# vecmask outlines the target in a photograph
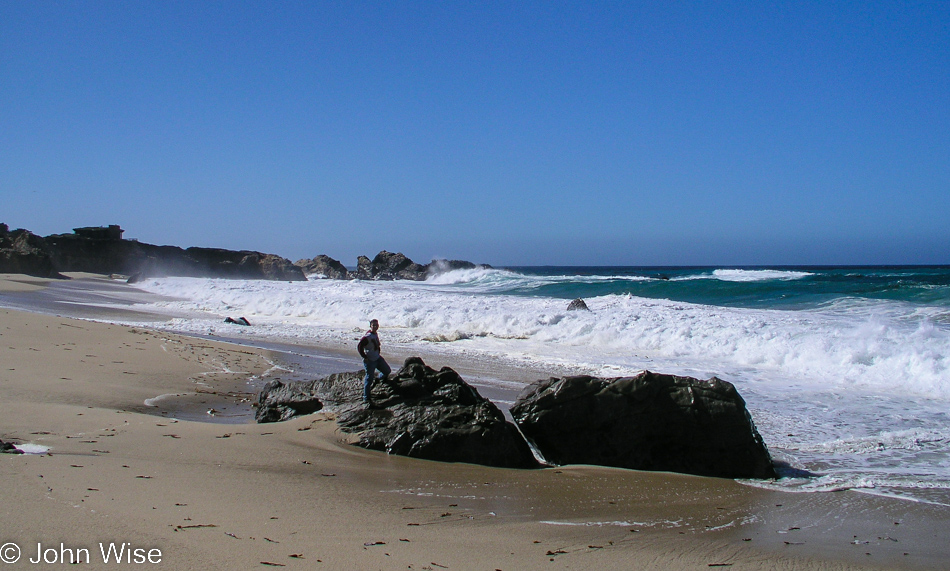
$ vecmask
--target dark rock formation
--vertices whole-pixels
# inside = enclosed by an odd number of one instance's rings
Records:
[[[11,232],[6,224],[0,224],[0,273],[15,273],[50,278],[62,278],[54,267],[48,246],[43,238],[23,229],[18,229]]]
[[[267,383],[263,388],[258,399],[258,405],[255,417],[258,423],[279,422],[301,415],[311,414],[322,409],[324,404],[312,392],[312,383],[285,383],[279,380],[274,380]]]
[[[208,275],[216,277],[248,279],[260,279],[286,281],[302,281],[306,279],[301,270],[287,259],[271,254],[249,251],[235,251],[220,249],[191,247],[184,251],[185,258],[196,262],[197,277]]]
[[[520,394],[511,412],[522,433],[534,443],[545,459],[556,464],[592,464],[643,470],[667,471],[728,478],[776,478],[770,456],[747,411],[744,402],[732,384],[713,377],[707,381],[684,377],[644,372],[634,377],[604,379],[587,376],[556,378],[534,382]]]
[[[438,259],[424,265],[418,264],[401,253],[393,253],[383,250],[372,260],[365,256],[358,256],[356,271],[348,271],[342,263],[325,255],[320,255],[312,259],[301,259],[294,263],[308,276],[316,276],[329,279],[342,279],[379,280],[389,281],[400,280],[423,281],[429,277],[451,271],[462,269],[491,268],[491,266],[482,264],[477,265],[468,261]]]
[[[403,280],[423,281],[430,276],[458,269],[491,268],[459,260],[433,260],[430,264],[420,265],[402,254],[382,251],[372,260],[364,256],[359,257],[356,272],[350,272],[338,261],[325,255],[292,263],[279,256],[253,251],[235,251],[222,249],[193,247],[186,250],[175,246],[159,246],[122,238],[123,230],[118,226],[75,228],[72,234],[55,234],[42,238],[24,230],[9,231],[7,224],[0,224],[0,273],[21,273],[43,277],[62,277],[59,272],[86,272],[110,275],[115,274],[131,276],[128,283],[135,283],[149,277],[175,276],[304,281],[306,275],[319,275],[330,279]]]
[[[48,235],[45,240],[54,268],[60,272],[77,271],[105,274],[120,274],[133,276],[131,283],[147,277],[176,276],[279,280],[288,281],[302,281],[306,279],[300,269],[288,260],[275,255],[251,251],[237,251],[209,248],[190,248],[186,250],[173,246],[158,246],[131,240],[121,240],[122,229],[114,225],[106,228],[77,228],[73,234]]]
[[[395,454],[434,460],[471,463],[503,467],[528,468],[537,465],[526,443],[513,425],[505,421],[503,413],[468,384],[452,368],[444,367],[439,372],[429,367],[418,357],[411,357],[388,383],[375,383],[373,390],[373,409],[361,404],[364,372],[339,373],[308,383],[303,383],[286,396],[293,403],[301,402],[304,394],[324,405],[338,409],[338,423],[343,430],[359,434],[359,446]],[[273,395],[277,389],[286,391],[286,385],[276,385],[261,394],[258,422],[284,417],[288,410],[275,408],[281,401]]]
[[[359,256],[357,262],[357,271],[348,273],[348,278],[366,280],[404,280],[423,281],[429,277],[450,271],[461,269],[492,268],[487,265],[477,265],[470,262],[458,260],[433,260],[430,264],[422,265],[416,263],[401,253],[393,253],[383,250],[372,260],[364,256]]]
[[[501,467],[522,468],[535,467],[536,463],[527,445],[514,426],[504,420],[503,413],[468,384],[451,368],[445,367],[438,372],[427,366],[417,357],[408,359],[389,385],[381,384],[374,389],[373,398],[379,410],[362,407],[348,409],[338,417],[343,430],[360,433],[360,446],[400,455],[435,460],[473,463]],[[361,390],[361,375],[357,375],[355,388]]]
[[[349,273],[342,263],[326,255],[319,255],[312,259],[301,259],[293,264],[299,267],[307,277],[320,277],[328,279],[349,279]]]
[[[244,317],[238,317],[237,319],[230,317],[226,317],[224,321],[226,323],[239,325],[244,326],[251,326],[250,322]]]
[[[566,311],[574,311],[579,310],[586,311],[590,311],[584,300],[580,298],[575,298],[577,299],[572,300],[568,306]]]
[[[357,270],[351,275],[355,279],[368,280],[373,279],[372,262],[368,257],[360,255],[357,259]]]
[[[460,260],[455,260],[437,259],[431,261],[426,267],[427,275],[432,276],[456,270],[489,269],[492,267],[485,264],[475,264],[471,262]]]
[[[148,273],[156,276],[156,259],[166,252],[149,252],[149,246],[138,242],[118,239],[86,236],[75,234],[59,234],[47,236],[46,240],[49,245],[54,265],[62,272],[89,272],[93,273],[133,275],[139,273]],[[168,246],[167,255],[171,255],[174,249]]]
[[[416,263],[401,253],[391,253],[385,250],[378,253],[372,261],[362,255],[358,259],[358,265],[354,277],[363,280],[394,280],[399,279],[419,281],[425,280],[427,273],[427,267]]]

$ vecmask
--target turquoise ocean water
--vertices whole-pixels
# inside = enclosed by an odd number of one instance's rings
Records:
[[[514,294],[558,297],[568,299],[620,294],[730,307],[792,309],[814,309],[846,299],[886,300],[950,309],[950,266],[899,266],[843,267],[821,266],[744,267],[724,269],[717,267],[550,267],[514,267],[509,269],[518,274],[537,278],[543,283],[521,282],[512,278],[510,292]]]

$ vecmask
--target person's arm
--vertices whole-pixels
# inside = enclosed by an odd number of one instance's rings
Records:
[[[358,344],[358,351],[361,357],[364,359],[366,358],[365,349],[368,341],[367,337],[363,336],[365,337],[361,338]]]

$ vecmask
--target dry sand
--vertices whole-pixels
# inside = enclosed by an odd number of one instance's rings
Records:
[[[277,424],[229,424],[193,420],[212,407],[221,415],[206,420],[227,420],[227,408],[247,397],[248,378],[269,371],[275,358],[265,351],[147,330],[0,308],[0,440],[49,447],[49,454],[1,455],[0,556],[11,554],[9,543],[21,548],[21,560],[10,569],[29,567],[40,543],[49,560],[88,549],[90,564],[103,566],[99,545],[113,543],[162,552],[158,569],[247,569],[280,566],[302,569],[706,569],[719,566],[742,569],[948,568],[948,508],[893,500],[858,493],[792,494],[763,490],[727,480],[580,466],[524,471],[422,461],[386,455],[352,446],[326,413]],[[17,276],[0,279],[0,306],[5,292],[43,287],[43,281]],[[153,401],[159,395],[182,395]]]

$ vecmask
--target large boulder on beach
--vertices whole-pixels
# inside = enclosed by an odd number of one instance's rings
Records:
[[[417,458],[515,468],[537,467],[532,453],[514,425],[506,421],[502,412],[490,401],[483,397],[451,368],[445,367],[438,371],[429,367],[417,356],[408,359],[389,384],[377,383],[372,395],[375,407],[350,407],[338,416],[338,422],[343,430],[359,434],[359,444],[364,447]],[[361,397],[362,374],[333,380],[335,393],[345,392],[351,401]]]
[[[646,371],[633,377],[609,378],[574,376],[537,381],[523,390],[510,412],[524,436],[531,440],[545,459],[554,464],[591,464],[642,470],[665,471],[728,478],[775,478],[776,474],[767,449],[753,423],[743,400],[732,384],[713,377],[707,381]]]
[[[272,380],[265,385],[259,395],[255,417],[258,423],[280,422],[297,416],[311,414],[322,409],[324,404],[314,395],[311,383],[302,383],[296,382],[286,383],[279,380]]]
[[[334,279],[341,280],[349,278],[349,273],[345,266],[340,262],[326,255],[319,255],[311,259],[302,259],[297,261],[294,265],[298,266],[308,278]]]
[[[301,405],[309,400],[337,414],[337,421],[342,430],[358,435],[358,445],[394,454],[439,461],[472,463],[500,467],[523,468],[537,467],[537,463],[523,438],[497,407],[466,382],[451,368],[445,367],[437,371],[427,366],[419,357],[411,357],[386,383],[376,382],[372,391],[373,407],[362,404],[364,371],[337,373],[311,382],[289,383],[272,382],[262,391],[257,416],[259,422],[279,421],[304,413]]]

